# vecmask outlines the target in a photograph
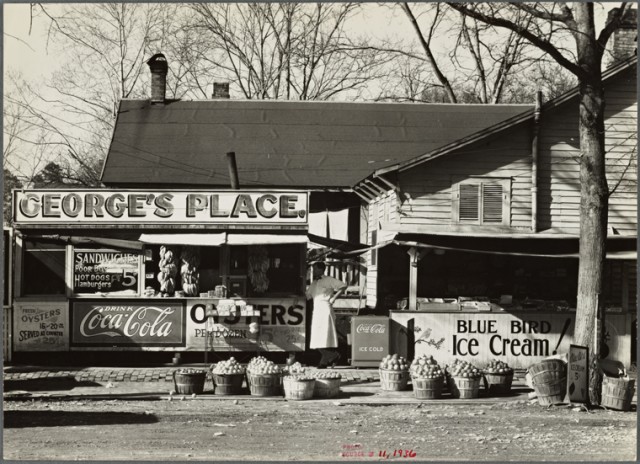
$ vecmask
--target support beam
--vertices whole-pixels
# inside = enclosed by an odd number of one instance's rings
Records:
[[[364,181],[366,185],[371,185],[371,188],[376,189],[378,193],[378,195],[382,195],[386,194],[388,189],[386,189],[382,187],[378,184],[368,179]]]
[[[359,187],[360,187],[361,190],[366,192],[373,196],[373,198],[375,198],[379,196],[379,193],[373,189],[369,186],[363,183],[361,183]]]
[[[355,189],[354,188],[353,192],[362,199],[368,203],[369,202],[373,199],[373,198],[366,195],[362,193]]]
[[[410,255],[409,266],[410,264],[409,272],[410,276],[409,289],[409,310],[417,311],[417,297],[418,275],[418,263],[424,256],[428,250],[427,248],[420,249],[416,247],[412,247],[406,252]]]
[[[389,188],[395,191],[399,191],[398,187],[383,177],[375,174],[374,172],[374,177],[379,180],[386,184]]]

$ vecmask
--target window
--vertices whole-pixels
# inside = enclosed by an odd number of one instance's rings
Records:
[[[510,214],[510,179],[467,179],[457,184],[454,190],[454,217],[456,223],[463,224],[490,225],[508,225]]]
[[[26,240],[24,244],[24,254],[22,287],[24,295],[64,295],[66,292],[65,275],[66,251],[66,246],[62,244],[35,242]]]

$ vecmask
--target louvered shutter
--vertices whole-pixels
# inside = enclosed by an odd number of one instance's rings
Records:
[[[479,202],[480,184],[459,184],[459,221],[464,221],[477,222],[479,218]]]
[[[483,212],[482,217],[482,223],[497,223],[499,224],[503,222],[503,187],[499,184],[483,184],[482,195]]]

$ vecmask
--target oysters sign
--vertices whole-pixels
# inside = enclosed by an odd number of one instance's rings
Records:
[[[118,347],[133,346],[184,347],[185,343],[185,317],[184,304],[180,302],[170,302],[158,301],[138,302],[131,300],[85,301],[73,301],[71,311],[71,322],[72,326],[71,346],[101,346]]]

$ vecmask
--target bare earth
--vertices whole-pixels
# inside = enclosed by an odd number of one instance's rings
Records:
[[[337,401],[316,402],[250,401],[209,401],[179,397],[172,401],[36,401],[4,403],[4,459],[43,460],[290,460],[360,461],[393,459],[398,460],[587,461],[636,460],[636,413],[599,410],[590,412],[557,407],[549,409],[522,401],[488,405],[439,405],[435,402],[410,405],[345,405]]]

